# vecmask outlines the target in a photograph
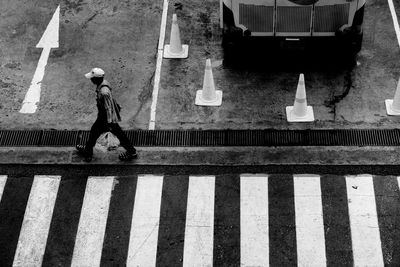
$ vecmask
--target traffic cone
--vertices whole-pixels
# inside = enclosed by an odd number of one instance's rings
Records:
[[[400,114],[400,78],[397,85],[396,93],[395,91],[394,99],[386,99],[385,102],[387,114],[390,115],[399,116]]]
[[[304,76],[303,74],[300,74],[299,80],[297,88],[294,106],[287,106],[286,108],[287,120],[290,122],[307,122],[314,121],[314,117],[313,110],[312,106],[307,106],[306,93],[305,89]]]
[[[183,45],[181,44],[180,33],[178,24],[177,19],[177,15],[173,14],[171,30],[170,38],[170,42],[169,46],[168,44],[164,46],[164,53],[163,57],[166,58],[187,58],[188,56],[188,49],[189,49],[188,45]]]
[[[215,90],[215,88],[212,71],[211,64],[211,60],[207,58],[206,62],[205,73],[203,83],[203,88],[202,90],[198,90],[196,94],[195,104],[197,105],[204,106],[220,106],[222,103],[222,91],[218,90]]]

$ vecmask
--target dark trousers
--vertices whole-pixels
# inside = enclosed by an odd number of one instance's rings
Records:
[[[131,142],[121,128],[118,123],[108,123],[104,120],[98,118],[92,126],[90,132],[89,138],[85,146],[85,149],[88,154],[91,155],[93,154],[93,148],[95,145],[97,140],[100,136],[102,133],[110,131],[113,134],[119,139],[121,146],[125,148],[128,152],[135,153],[136,153],[136,149],[133,146]]]

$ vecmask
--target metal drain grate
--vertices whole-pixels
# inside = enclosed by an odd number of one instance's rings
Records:
[[[0,136],[0,146],[36,146],[40,144],[43,131],[39,130],[23,131],[25,130],[4,130],[6,131],[1,131]]]
[[[128,138],[132,141],[135,146],[193,147],[208,146],[400,146],[400,130],[396,129],[359,129],[325,130],[276,130],[268,129],[266,130],[159,130],[154,131],[148,130],[130,130],[126,131]],[[84,144],[88,139],[89,135],[89,131],[64,130],[32,130],[28,131],[20,130],[0,130],[0,146],[6,146],[10,147],[15,146],[74,146],[77,144]]]
[[[79,132],[80,131],[48,131],[44,130],[43,133],[41,142],[37,145],[44,146],[71,146],[77,143]]]

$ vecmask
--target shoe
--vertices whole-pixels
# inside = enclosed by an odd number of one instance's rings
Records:
[[[124,161],[136,159],[138,156],[136,152],[132,153],[133,152],[124,152],[120,154],[119,157],[120,160]]]
[[[87,162],[91,162],[92,160],[92,155],[88,154],[88,153],[85,148],[85,146],[81,145],[77,145],[76,147],[78,154],[84,157],[84,161]]]

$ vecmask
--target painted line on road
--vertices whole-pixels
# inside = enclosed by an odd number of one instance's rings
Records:
[[[80,217],[73,254],[71,266],[100,266],[101,256],[108,214],[109,206],[115,177],[111,176],[98,177],[92,176],[88,178]]]
[[[397,177],[397,179],[399,188],[400,190],[400,176]]]
[[[388,2],[392,17],[395,30],[399,46],[400,46],[400,29],[398,19],[395,10],[393,2],[393,0],[388,0]]]
[[[384,266],[380,235],[378,222],[373,180],[372,175],[360,175],[356,176],[346,176],[346,183],[348,202],[350,223],[353,249],[354,266]]]
[[[189,176],[189,182],[185,231],[183,265],[184,267],[195,266],[213,266],[213,248],[214,226],[214,212],[215,190],[215,176]]]
[[[26,208],[16,251],[14,258],[13,266],[41,266],[46,246],[48,234],[58,190],[61,177],[59,176],[40,176],[36,175],[34,179]]]
[[[163,9],[161,23],[160,33],[157,52],[157,58],[156,69],[154,79],[152,98],[151,110],[149,126],[149,130],[155,130],[156,110],[158,98],[160,80],[161,70],[163,55],[164,43],[166,27],[167,14],[168,10],[168,0],[164,0],[163,5]]]
[[[268,188],[268,176],[260,174],[261,175],[241,175],[240,180],[240,256],[241,266],[269,266],[269,235]]]
[[[1,202],[2,196],[7,179],[7,176],[3,175],[1,175],[0,178],[0,204]]]
[[[127,266],[156,266],[156,260],[160,215],[161,202],[163,183],[163,176],[145,175],[140,175],[138,178],[135,197],[130,236],[127,262]]]
[[[36,48],[43,48],[39,61],[29,88],[27,92],[23,101],[23,104],[19,112],[31,114],[36,112],[37,108],[37,104],[39,103],[40,99],[42,81],[44,77],[46,67],[50,53],[51,49],[59,47],[59,26],[60,6],[58,6],[44,33],[42,37],[36,46]]]
[[[294,175],[295,214],[297,243],[297,252],[298,266],[326,266],[325,239],[323,219],[321,190],[320,179],[319,175]]]

